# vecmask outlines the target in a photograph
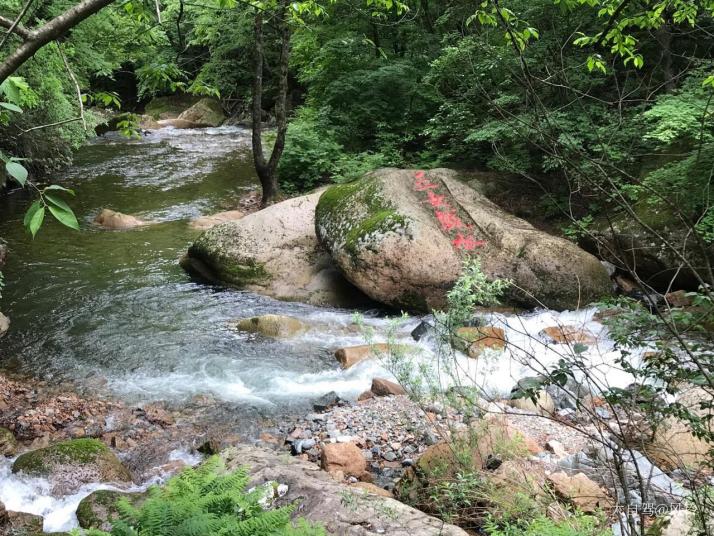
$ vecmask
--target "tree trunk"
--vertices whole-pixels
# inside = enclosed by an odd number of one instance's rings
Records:
[[[262,102],[264,59],[263,24],[263,15],[260,10],[256,10],[254,30],[255,42],[255,67],[252,100],[252,139],[253,157],[257,175],[261,183],[262,193],[261,206],[266,206],[275,202],[279,191],[276,170],[284,149],[287,126],[286,112],[288,87],[288,69],[290,46],[290,32],[287,18],[288,14],[288,0],[281,0],[280,7],[280,21],[281,49],[279,71],[279,88],[275,108],[277,128],[277,136],[269,160],[266,161],[262,144]]]
[[[116,0],[84,0],[78,4],[34,30],[25,30],[23,36],[15,27],[15,32],[23,38],[23,43],[0,63],[0,83],[2,83],[27,61],[41,48],[48,43],[59,38],[70,29],[101,9],[114,2]],[[4,21],[0,21],[0,25],[5,26]]]
[[[666,92],[671,93],[676,89],[675,77],[673,69],[673,65],[671,48],[672,36],[671,28],[669,23],[665,23],[657,30],[656,35],[657,40],[662,48],[662,62],[663,80]]]
[[[430,11],[429,4],[428,0],[420,0],[420,4],[423,14],[423,18],[426,28],[429,33],[434,33],[434,26]]]

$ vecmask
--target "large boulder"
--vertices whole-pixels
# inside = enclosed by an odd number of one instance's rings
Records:
[[[48,478],[52,485],[54,493],[67,494],[73,493],[83,485],[88,483],[105,482],[128,483],[132,480],[128,471],[104,443],[95,439],[84,438],[64,441],[50,446],[25,453],[19,456],[12,465],[12,473],[20,472],[30,476],[43,477]]]
[[[199,101],[200,97],[188,94],[177,94],[166,96],[154,97],[145,105],[145,113],[154,119],[159,120],[177,118],[183,112],[188,109]]]
[[[181,262],[184,269],[209,280],[226,283],[236,287],[257,292],[279,299],[306,302],[317,305],[351,306],[363,304],[368,300],[361,292],[345,280],[333,263],[328,253],[318,244],[314,228],[314,213],[321,191],[304,196],[293,198],[248,215],[237,221],[217,225],[200,235]]]
[[[219,126],[225,121],[226,117],[220,102],[211,98],[203,98],[188,109],[182,112],[178,117],[179,120],[184,120],[192,122],[202,127],[215,127]]]
[[[467,536],[466,531],[429,516],[422,512],[395,500],[339,483],[315,464],[295,458],[286,457],[271,451],[246,445],[225,450],[221,455],[225,459],[228,468],[248,467],[251,477],[251,486],[258,486],[270,482],[287,485],[287,492],[276,501],[276,506],[293,505],[300,516],[324,525],[328,534],[363,536],[375,536],[385,534],[392,536]]]
[[[696,470],[711,464],[714,445],[704,438],[698,437],[694,434],[691,424],[677,417],[669,416],[658,422],[651,437],[641,446],[647,456],[659,466],[669,470],[680,469]],[[714,411],[711,407],[711,397],[707,390],[697,387],[686,387],[677,395],[677,402],[694,416],[700,418],[704,427],[710,434],[714,429],[714,421],[712,421]]]
[[[603,509],[611,509],[614,505],[612,499],[608,496],[607,492],[601,488],[598,484],[582,473],[578,473],[573,476],[569,476],[566,472],[561,471],[550,474],[547,478],[549,483],[553,488],[557,496],[583,512],[591,514]]]
[[[570,309],[587,303],[611,292],[611,282],[605,269],[595,257],[568,241],[537,230],[527,222],[505,212],[484,196],[459,180],[457,172],[445,169],[427,171],[380,169],[357,181],[329,188],[321,197],[316,210],[316,233],[348,279],[373,299],[394,307],[416,310],[445,306],[445,294],[459,277],[465,256],[478,254],[484,271],[489,279],[508,278],[514,282],[507,295],[512,303],[529,306],[543,305],[556,309]]]

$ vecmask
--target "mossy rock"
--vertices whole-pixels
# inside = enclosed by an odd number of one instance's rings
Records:
[[[10,536],[45,536],[43,532],[43,519],[41,516],[22,512],[5,512],[0,502],[0,534]]]
[[[597,259],[571,242],[548,234],[501,209],[483,195],[463,183],[458,172],[446,169],[419,170],[379,169],[354,182],[330,187],[321,196],[315,211],[315,225],[318,238],[348,280],[373,299],[395,308],[421,312],[446,306],[446,295],[460,277],[465,259],[478,255],[484,273],[489,280],[508,279],[513,282],[505,295],[510,304],[528,307],[544,306],[556,309],[571,309],[598,300],[611,292],[611,282],[605,269]]]
[[[17,443],[15,438],[12,432],[6,428],[0,427],[0,455],[5,456],[13,456],[16,452],[17,447]]]
[[[229,248],[228,244],[235,240],[237,235],[231,225],[222,224],[213,227],[201,235],[189,249],[188,253],[181,261],[181,266],[187,271],[198,274],[208,280],[221,281],[241,288],[256,284],[264,284],[271,278],[263,263],[253,257],[236,255],[233,248]],[[235,249],[239,252],[243,249],[239,243]]]
[[[221,125],[226,118],[222,105],[217,100],[209,98],[204,98],[180,114],[178,119],[183,120],[190,121],[200,126],[216,127]]]
[[[28,475],[48,478],[52,484],[54,492],[72,493],[84,484],[100,482],[131,482],[131,476],[128,471],[106,445],[97,439],[87,438],[80,438],[61,442],[51,446],[22,454],[15,461],[12,467],[12,473],[21,472]]]
[[[283,315],[267,314],[259,316],[243,319],[236,321],[235,325],[238,330],[253,333],[257,333],[267,337],[280,338],[291,337],[306,331],[309,329],[309,325],[296,318]]]
[[[185,94],[177,94],[168,96],[154,97],[145,106],[145,113],[155,119],[160,119],[177,118],[183,112],[188,109],[199,101],[201,97]]]
[[[198,237],[181,261],[181,266],[190,273],[204,279],[267,295],[277,299],[343,307],[369,306],[368,299],[345,279],[334,264],[328,253],[320,245],[315,234],[315,207],[322,192],[315,192],[308,195],[292,198],[247,215],[240,219],[213,226]]]
[[[134,506],[140,505],[146,497],[146,493],[129,493],[111,490],[98,490],[83,499],[79,504],[76,513],[81,528],[88,529],[92,528],[109,532],[114,521],[120,518],[120,513],[117,505],[120,500],[125,500]]]

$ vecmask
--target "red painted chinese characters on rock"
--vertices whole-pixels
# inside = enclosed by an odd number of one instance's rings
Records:
[[[446,194],[438,194],[439,185],[430,181],[426,176],[425,172],[421,170],[415,173],[415,178],[414,187],[416,192],[426,192],[426,201],[434,211],[434,215],[439,223],[442,231],[446,234],[453,236],[451,243],[454,248],[466,251],[473,251],[484,246],[486,241],[477,239],[471,232],[473,226],[465,224],[458,215],[456,210],[450,205]]]

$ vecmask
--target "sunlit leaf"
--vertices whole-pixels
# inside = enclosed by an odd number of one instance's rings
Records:
[[[6,102],[0,102],[0,107],[1,107],[14,112],[21,113],[23,112],[22,108],[14,104]]]
[[[28,170],[22,165],[17,162],[11,161],[6,163],[6,170],[9,175],[22,186],[25,186],[27,180],[28,174]]]

